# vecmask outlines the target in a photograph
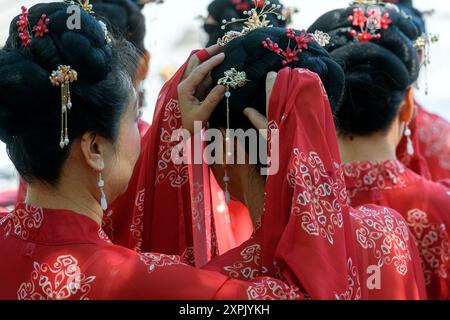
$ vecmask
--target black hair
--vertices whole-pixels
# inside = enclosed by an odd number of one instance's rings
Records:
[[[91,2],[95,16],[107,24],[109,30],[117,37],[122,37],[129,41],[138,49],[141,54],[145,52],[145,47],[144,42],[146,31],[146,21],[144,16],[141,11],[141,7],[134,0],[91,0]]]
[[[235,39],[224,47],[225,61],[211,72],[214,84],[224,76],[224,72],[232,68],[245,72],[249,81],[244,87],[232,90],[232,95],[229,100],[232,109],[230,113],[230,129],[250,129],[252,125],[242,112],[247,107],[253,107],[258,109],[260,113],[266,114],[266,106],[265,83],[267,74],[272,71],[277,72],[285,67],[282,63],[284,59],[271,51],[263,47],[262,42],[269,38],[281,48],[287,49],[289,41],[286,28],[261,28],[250,32],[244,36]],[[308,49],[298,55],[299,60],[286,65],[287,67],[308,69],[318,74],[322,81],[328,94],[332,108],[336,109],[342,97],[344,84],[344,75],[342,69],[319,44],[313,41],[308,44]],[[215,110],[210,120],[210,126],[215,127],[221,127],[226,128],[226,104],[224,99]],[[291,40],[290,49],[295,49],[296,42]],[[296,35],[300,35],[301,31],[295,31]]]
[[[388,0],[385,2],[389,2],[398,6],[398,7],[412,18],[416,24],[420,29],[422,33],[426,33],[426,24],[423,13],[421,11],[414,7],[414,4],[412,0]]]
[[[133,46],[126,41],[113,39],[111,43],[106,42],[104,30],[96,18],[81,10],[81,29],[68,30],[67,23],[69,16],[66,3],[44,3],[30,7],[28,20],[31,26],[37,23],[42,14],[46,14],[50,20],[48,27],[49,31],[44,37],[34,37],[29,46],[23,47],[17,29],[18,16],[11,22],[10,33],[5,47],[0,50],[0,139],[6,143],[8,154],[21,176],[30,182],[36,179],[53,185],[57,183],[64,163],[69,153],[72,142],[87,132],[93,132],[116,142],[121,117],[128,104],[133,88],[131,79],[137,64],[137,55]],[[53,87],[49,78],[53,70],[57,69],[59,65],[68,65],[78,73],[78,80],[70,85],[73,107],[69,113],[69,133],[71,144],[63,150],[59,145],[61,122],[61,94],[60,87]]]
[[[223,37],[228,31],[236,31],[240,32],[244,27],[244,22],[239,22],[228,25],[225,29],[221,29],[223,20],[230,21],[233,19],[245,19],[249,17],[243,13],[255,7],[254,0],[214,0],[208,7],[208,14],[217,22],[212,24],[207,22],[204,25],[204,29],[208,35],[207,47],[217,43],[217,41]],[[278,19],[277,15],[270,14],[266,17],[270,22],[273,27],[286,27],[286,21]],[[282,7],[276,11],[280,14],[283,12],[283,6],[279,0],[272,0],[269,5],[279,5]]]
[[[366,42],[357,42],[350,33],[352,26],[348,18],[353,13],[355,6],[331,11],[323,15],[309,28],[310,33],[318,29],[331,35],[331,41],[326,47],[330,54],[344,69],[346,81],[345,95],[342,105],[335,116],[339,133],[345,135],[368,135],[373,133],[386,131],[398,114],[401,103],[404,99],[407,89],[417,80],[420,67],[417,52],[413,45],[413,41],[421,34],[420,27],[408,15],[394,7],[383,8],[383,12],[388,12],[393,23],[387,28],[380,30],[381,38]],[[361,6],[365,11],[368,6]]]

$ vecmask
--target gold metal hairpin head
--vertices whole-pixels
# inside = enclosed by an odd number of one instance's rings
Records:
[[[245,72],[240,72],[238,71],[234,68],[224,72],[224,77],[218,80],[218,84],[224,86],[229,90],[230,88],[235,89],[238,87],[243,87],[246,83],[248,81]]]
[[[323,47],[327,46],[330,42],[331,41],[331,37],[330,35],[319,30],[316,30],[313,35],[312,35],[314,39],[319,45]]]
[[[78,6],[87,13],[89,14],[93,14],[95,13],[93,10],[93,6],[89,1],[91,0],[75,0],[77,1],[71,0],[65,0],[65,2],[71,5],[76,5]]]
[[[418,49],[422,49],[429,45],[436,43],[439,41],[439,35],[435,34],[430,34],[424,33],[418,38],[414,41],[414,47]]]
[[[60,65],[57,70],[53,71],[49,78],[53,86],[61,86],[61,126],[60,147],[63,148],[69,144],[68,121],[68,113],[72,106],[71,96],[70,89],[70,84],[77,80],[78,76],[76,71],[69,66],[64,65]]]
[[[236,23],[244,23],[244,27],[241,32],[235,32],[231,38],[227,33],[223,38],[218,40],[219,45],[223,46],[238,36],[244,35],[255,29],[267,27],[272,27],[269,20],[267,18],[268,15],[274,15],[280,20],[285,21],[286,17],[280,11],[282,7],[281,5],[271,4],[271,1],[264,1],[262,8],[257,8],[257,3],[255,0],[255,8],[248,11],[243,12],[244,15],[248,16],[248,18],[240,19],[233,18],[229,21],[223,19],[221,29],[225,30],[227,26]]]

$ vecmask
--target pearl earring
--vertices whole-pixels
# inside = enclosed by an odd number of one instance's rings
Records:
[[[100,190],[101,194],[101,202],[100,200],[101,206],[104,211],[107,210],[108,206],[107,200],[106,197],[104,190],[105,183],[102,177],[101,171],[99,174],[98,186]]]
[[[407,152],[410,156],[414,155],[414,148],[411,137],[412,135],[412,133],[407,123],[406,126],[404,134],[407,139]]]

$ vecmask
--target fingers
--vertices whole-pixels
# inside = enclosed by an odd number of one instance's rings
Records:
[[[209,74],[214,68],[222,63],[225,57],[224,53],[219,53],[221,54],[216,55],[198,66],[188,77],[183,84],[184,91],[185,90],[191,94],[194,94],[198,85],[200,85]]]
[[[275,72],[270,72],[267,74],[266,83],[266,114],[268,115],[270,100],[272,93],[273,87],[275,83],[277,77],[277,73]]]
[[[221,53],[222,51],[222,47],[216,44],[211,46],[205,49],[209,53],[210,57],[212,57]]]
[[[256,129],[261,130],[267,129],[268,125],[267,122],[267,118],[263,115],[257,110],[253,108],[245,108],[243,112],[245,116],[247,116]]]

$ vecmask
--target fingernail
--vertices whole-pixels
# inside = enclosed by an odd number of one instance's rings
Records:
[[[248,113],[251,111],[247,108],[243,110],[243,114],[248,117]]]

